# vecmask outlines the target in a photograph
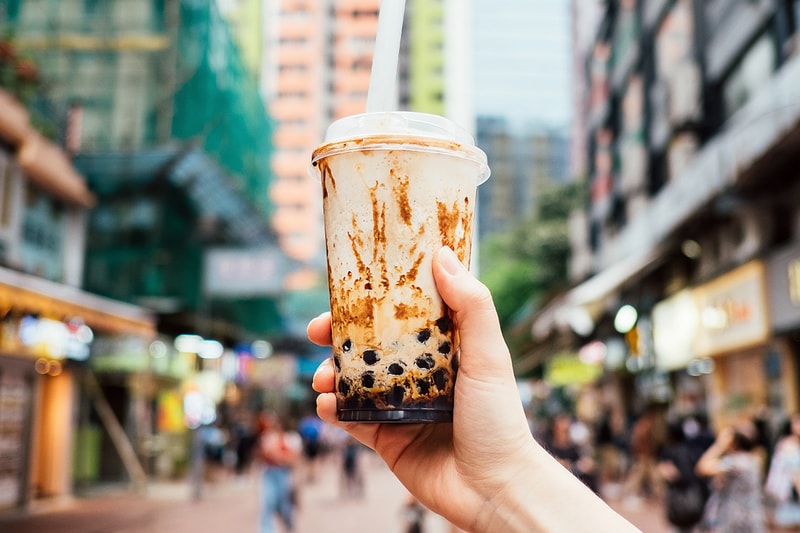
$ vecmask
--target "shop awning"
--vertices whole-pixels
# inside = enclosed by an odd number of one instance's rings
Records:
[[[609,297],[613,296],[624,284],[631,283],[641,278],[664,261],[670,247],[666,243],[652,249],[625,259],[600,272],[552,301],[539,312],[533,322],[531,331],[535,339],[546,337],[551,330],[569,328],[580,334],[587,319],[594,321],[602,314]]]
[[[59,147],[38,134],[32,134],[25,138],[18,152],[18,162],[26,177],[43,189],[66,202],[86,208],[92,208],[96,202],[94,195],[90,192],[83,177],[78,174],[64,151]]]
[[[60,320],[80,318],[93,330],[111,334],[131,334],[154,338],[156,334],[156,323],[155,316],[147,310],[140,307],[95,295],[76,288],[0,267],[0,310],[3,314],[12,311]]]
[[[31,125],[28,111],[13,95],[0,89],[0,138],[17,149],[17,162],[27,178],[38,186],[63,201],[73,205],[89,208],[95,204],[95,198],[87,187],[84,177],[77,172],[63,149],[38,133]]]
[[[620,261],[573,288],[567,295],[567,302],[572,305],[590,305],[602,300],[618,289],[627,281],[636,276],[645,274],[648,269],[653,267],[665,256],[666,250],[664,246],[658,246],[653,249],[637,255],[631,256]]]

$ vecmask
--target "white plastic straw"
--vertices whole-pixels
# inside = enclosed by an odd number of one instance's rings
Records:
[[[374,53],[367,99],[366,112],[379,112],[392,111],[396,109],[396,92],[397,73],[400,45],[405,8],[405,0],[382,0],[380,8]]]

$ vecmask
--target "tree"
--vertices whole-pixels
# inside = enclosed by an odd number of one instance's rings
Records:
[[[571,182],[566,184],[554,183],[542,189],[537,199],[536,208],[532,216],[520,220],[509,232],[487,236],[481,243],[480,269],[482,281],[491,289],[497,306],[501,324],[505,332],[523,316],[527,316],[551,294],[566,286],[568,282],[567,270],[570,248],[567,223],[570,212],[585,204],[586,186],[584,182]]]

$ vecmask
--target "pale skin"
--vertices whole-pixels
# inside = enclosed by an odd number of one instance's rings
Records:
[[[454,313],[461,340],[460,365],[455,391],[453,424],[386,424],[342,423],[337,420],[334,391],[334,369],[330,358],[321,364],[314,377],[313,386],[318,393],[317,412],[323,420],[347,430],[353,437],[377,452],[407,489],[425,506],[468,532],[530,533],[535,532],[633,532],[639,530],[620,516],[553,458],[532,437],[518,394],[509,351],[505,343],[489,290],[464,267],[450,249],[445,247],[436,253],[433,263],[433,273],[441,296]],[[308,338],[321,346],[331,344],[330,314],[326,313],[308,323]]]

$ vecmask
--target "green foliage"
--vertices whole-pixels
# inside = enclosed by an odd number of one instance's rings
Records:
[[[570,212],[585,204],[585,184],[577,182],[565,184],[554,184],[540,191],[535,212],[531,217],[519,221],[517,225],[506,233],[487,236],[480,244],[480,272],[483,281],[493,293],[503,329],[511,327],[521,312],[530,310],[530,303],[538,301],[549,293],[565,286],[568,281],[567,267],[570,251],[567,223]]]

